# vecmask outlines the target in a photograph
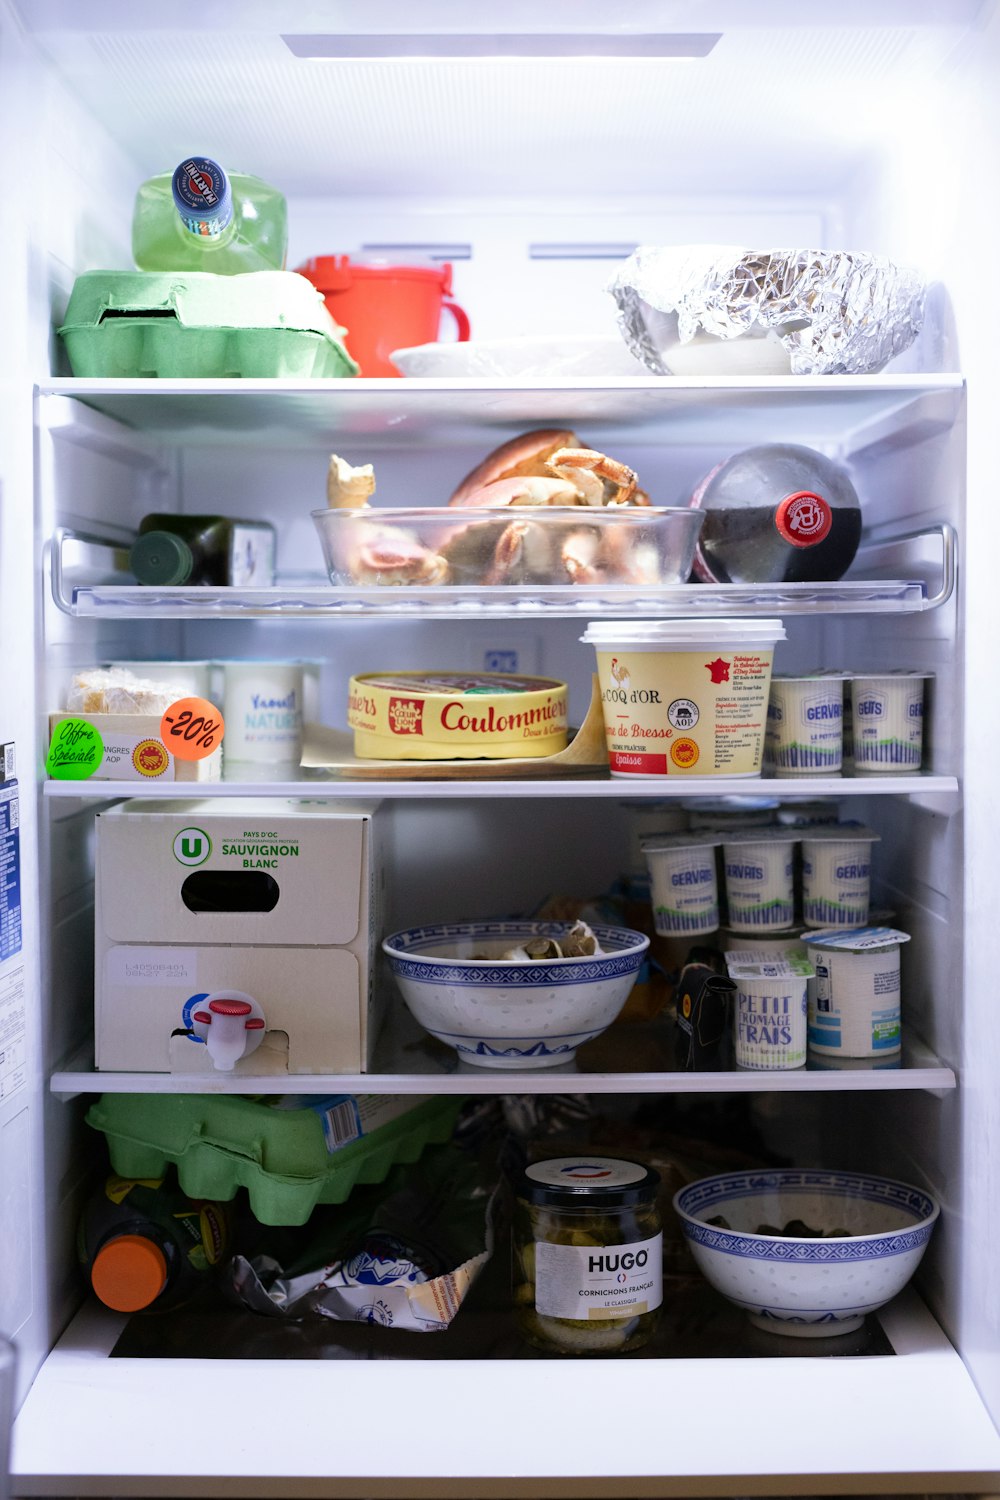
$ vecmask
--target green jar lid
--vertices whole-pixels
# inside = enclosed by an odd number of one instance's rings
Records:
[[[181,585],[187,582],[191,575],[194,561],[192,551],[184,539],[169,531],[153,530],[139,536],[130,551],[130,570],[141,585],[166,586]]]

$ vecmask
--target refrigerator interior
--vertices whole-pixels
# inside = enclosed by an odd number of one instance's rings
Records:
[[[22,1408],[13,1454],[14,1494],[328,1494],[507,1493],[516,1475],[536,1494],[682,1493],[835,1493],[861,1481],[889,1491],[987,1489],[1000,1475],[1000,1309],[992,1244],[1000,1213],[991,1167],[999,1129],[991,952],[998,713],[993,684],[995,343],[988,269],[999,224],[981,164],[996,147],[1000,18],[992,2],[830,4],[619,4],[612,21],[596,4],[506,5],[502,25],[541,53],[558,34],[719,33],[705,59],[367,57],[348,62],[296,57],[282,36],[367,35],[373,53],[402,33],[486,32],[487,22],[450,3],[173,6],[170,22],[115,0],[4,0],[0,7],[0,139],[24,189],[7,197],[0,269],[0,642],[8,681],[0,741],[15,740],[20,794],[24,948],[0,972],[24,997],[23,1065],[0,1100],[0,1329],[17,1337]],[[939,580],[943,525],[958,534],[958,588],[928,611],[789,613],[776,671],[895,667],[932,671],[927,786],[898,793],[845,783],[842,808],[879,832],[876,898],[908,933],[905,1018],[934,1080],[922,1088],[899,1076],[751,1090],[755,1122],[802,1163],[863,1168],[922,1184],[941,1199],[944,1214],[917,1281],[931,1317],[913,1294],[884,1318],[896,1359],[600,1363],[597,1373],[616,1409],[634,1413],[633,1443],[602,1439],[596,1456],[551,1433],[592,1396],[595,1367],[564,1360],[555,1400],[546,1364],[454,1364],[225,1361],[224,1376],[194,1360],[108,1360],[118,1324],[81,1306],[73,1224],[100,1147],[81,1116],[105,1083],[86,1062],[93,1022],[93,783],[82,796],[41,795],[47,720],[77,668],[117,658],[298,657],[319,662],[319,719],[344,728],[348,676],[385,667],[481,670],[492,657],[568,681],[574,722],[587,705],[594,652],[579,641],[586,618],[311,618],[212,618],[64,607],[74,585],[116,583],[107,561],[148,510],[223,511],[277,522],[281,579],[290,593],[325,582],[310,510],[323,507],[329,453],[376,466],[380,503],[437,503],[493,444],[524,428],[563,424],[630,464],[660,503],[673,504],[726,453],[767,439],[804,442],[847,464],[864,505],[865,540],[855,573]],[[283,188],[289,198],[290,269],[312,254],[416,246],[453,260],[455,297],[472,315],[474,337],[615,332],[606,280],[616,261],[641,242],[854,246],[922,267],[933,287],[922,337],[877,377],[496,382],[479,389],[401,381],[233,390],[234,382],[74,382],[55,334],[76,274],[130,263],[130,208],[137,183],[198,146]],[[622,870],[628,785],[525,785],[511,797],[451,786],[425,798],[388,788],[391,867],[385,928],[535,909],[550,894],[590,897]],[[192,1433],[183,1453],[156,1450],[158,1422],[179,1426],[192,1395],[219,1379],[234,1400],[260,1401],[291,1450],[276,1455],[262,1434]],[[747,1369],[785,1414],[769,1428],[746,1408]],[[654,1098],[672,1083],[636,1073],[596,1090]],[[849,1437],[819,1453],[817,1412],[836,1412]],[[727,1429],[708,1453],[698,1418],[710,1400]],[[312,1413],[334,1411],[340,1434],[335,1452],[312,1429]],[[393,1412],[399,1438],[387,1454],[370,1412]],[[513,1416],[501,1443],[490,1420],[500,1401]],[[447,1440],[431,1432],[442,1410],[455,1414]],[[891,1435],[864,1420],[877,1407]]]

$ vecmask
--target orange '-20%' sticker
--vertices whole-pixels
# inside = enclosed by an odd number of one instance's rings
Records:
[[[183,760],[200,760],[211,754],[221,743],[224,731],[224,721],[221,712],[205,698],[191,696],[176,701],[165,711],[161,719],[160,734],[165,746],[175,758]]]

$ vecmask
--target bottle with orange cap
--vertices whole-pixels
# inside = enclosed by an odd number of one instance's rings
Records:
[[[228,1252],[229,1216],[227,1205],[190,1199],[164,1179],[132,1180],[111,1175],[86,1203],[78,1228],[78,1253],[95,1293],[104,1304],[120,1312],[169,1309],[193,1298]]]

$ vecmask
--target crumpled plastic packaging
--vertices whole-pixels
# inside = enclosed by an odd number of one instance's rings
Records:
[[[425,1332],[445,1331],[493,1252],[495,1183],[490,1183],[473,1157],[451,1144],[427,1149],[419,1163],[395,1167],[382,1185],[355,1191],[345,1205],[315,1213],[306,1228],[297,1230],[287,1247],[280,1232],[269,1236],[276,1252],[233,1256],[223,1277],[230,1299],[258,1313],[297,1320],[317,1317]]]
[[[715,373],[775,373],[775,357],[786,358],[793,374],[845,374],[877,372],[912,343],[922,327],[926,285],[918,272],[869,253],[807,249],[753,250],[736,246],[690,245],[677,247],[641,246],[622,264],[606,287],[617,303],[619,327],[630,350],[656,374],[672,375],[671,354],[697,338],[766,340],[774,347],[755,346],[765,367],[755,371],[743,363],[727,371],[723,351],[712,368]]]

